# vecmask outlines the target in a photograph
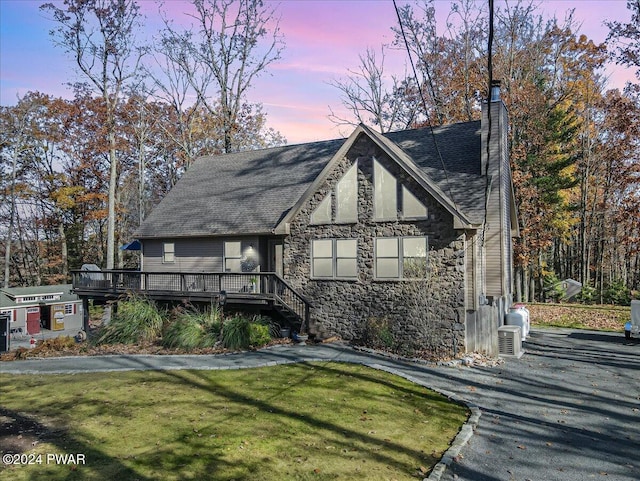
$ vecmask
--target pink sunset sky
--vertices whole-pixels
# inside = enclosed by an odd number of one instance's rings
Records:
[[[277,8],[281,17],[280,26],[286,45],[281,60],[271,66],[268,72],[256,80],[249,94],[249,101],[262,103],[268,115],[268,125],[281,132],[290,143],[296,143],[342,137],[350,133],[347,129],[338,127],[329,120],[329,105],[336,112],[341,112],[340,92],[329,82],[347,76],[347,70],[357,68],[360,56],[368,46],[379,52],[380,44],[390,44],[394,38],[390,27],[398,24],[392,0],[281,0],[267,3]],[[48,33],[54,24],[38,9],[43,0],[0,0],[0,105],[14,105],[18,97],[32,90],[69,98],[72,94],[66,83],[77,79],[72,61],[61,49],[54,46]],[[597,43],[604,42],[608,33],[604,20],[628,22],[631,16],[624,0],[543,0],[535,2],[545,16],[563,18],[569,9],[575,8],[575,19],[583,25],[580,31]],[[385,65],[387,73],[403,74],[407,59],[405,51],[387,49]],[[139,0],[149,32],[141,32],[147,35],[160,25],[155,1]],[[623,87],[626,80],[633,80],[633,72],[611,64],[607,71],[610,78],[610,87]],[[189,5],[179,0],[167,0],[165,4],[178,23]],[[436,0],[436,7],[439,24],[443,24],[451,4],[451,0]],[[504,0],[495,0],[496,9],[504,4]],[[398,0],[398,6],[407,2]]]

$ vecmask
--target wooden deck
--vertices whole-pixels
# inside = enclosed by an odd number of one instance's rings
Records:
[[[299,325],[301,331],[308,332],[310,303],[284,280],[274,273],[195,273],[130,271],[122,270],[86,271],[74,270],[72,274],[73,291],[81,298],[105,301],[116,300],[133,293],[142,295],[150,299],[172,301],[185,301],[201,303],[211,302],[218,304],[222,296],[226,297],[226,304],[239,308],[248,307],[275,311],[293,326]]]

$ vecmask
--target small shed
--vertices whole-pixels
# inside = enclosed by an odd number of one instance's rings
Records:
[[[582,283],[573,279],[569,278],[562,281],[562,288],[565,292],[564,299],[567,300],[573,300],[582,290]]]
[[[10,332],[15,333],[22,333],[32,335],[40,333],[41,328],[52,330],[63,330],[67,329],[80,330],[83,326],[83,311],[82,302],[77,295],[71,293],[72,285],[53,285],[32,287],[0,289],[0,312],[10,314]]]

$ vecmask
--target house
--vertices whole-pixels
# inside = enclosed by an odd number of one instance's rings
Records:
[[[361,124],[348,138],[199,158],[135,232],[142,245],[141,270],[146,273],[274,272],[311,302],[309,332],[321,335],[338,335],[347,339],[356,338],[370,319],[385,319],[398,341],[416,350],[428,350],[444,355],[479,350],[497,354],[497,328],[512,299],[512,237],[518,234],[507,142],[508,114],[496,87],[493,100],[484,104],[481,121],[381,134]]]
[[[0,289],[0,313],[9,313],[10,331],[14,333],[21,333],[32,335],[40,333],[41,326],[51,330],[76,329],[80,330],[83,326],[83,307],[82,302],[76,295],[71,293],[72,285],[53,285],[47,286],[6,288]]]

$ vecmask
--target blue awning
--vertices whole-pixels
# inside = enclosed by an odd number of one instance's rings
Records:
[[[119,250],[130,250],[132,251],[137,250],[141,250],[141,243],[137,240],[135,240],[121,246]]]

